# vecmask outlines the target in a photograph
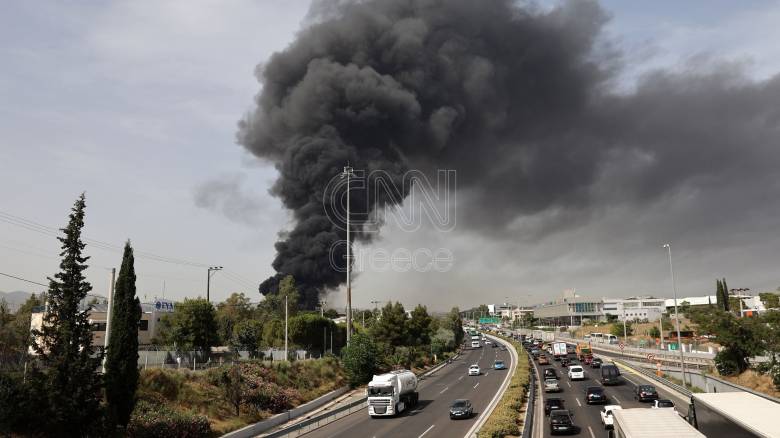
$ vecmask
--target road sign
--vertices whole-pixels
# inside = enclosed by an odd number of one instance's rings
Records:
[[[625,347],[624,342],[623,344],[622,341],[619,345],[619,347],[622,351]]]
[[[653,354],[647,354],[647,356],[646,356],[648,361],[652,362],[655,357],[655,355]]]

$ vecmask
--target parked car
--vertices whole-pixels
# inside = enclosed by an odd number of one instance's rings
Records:
[[[651,385],[640,385],[635,388],[634,397],[637,400],[641,402],[646,401],[658,400],[658,395],[657,391],[655,387]]]
[[[585,393],[585,398],[586,404],[607,403],[607,397],[603,388],[599,386],[592,386],[586,388]]]
[[[453,402],[450,408],[450,419],[469,418],[473,415],[473,407],[470,401],[466,399],[458,399]]]
[[[549,378],[544,380],[544,386],[545,392],[560,392],[561,390],[557,380],[555,379]]]
[[[585,375],[584,370],[581,366],[577,365],[572,365],[574,366],[570,366],[568,372],[568,376],[570,380],[583,380],[585,379]]]
[[[666,399],[657,399],[656,401],[655,399],[651,408],[658,409],[671,409],[675,411],[676,413],[675,405],[673,401]]]
[[[613,411],[622,409],[622,407],[618,405],[605,405],[600,412],[601,422],[605,429],[613,429],[614,425]]]
[[[548,398],[545,400],[544,409],[545,415],[549,415],[552,410],[561,409],[565,409],[564,400],[559,398]]]
[[[574,425],[573,416],[567,409],[557,409],[552,411],[551,411],[549,420],[550,424],[550,432],[552,435],[563,434],[578,433],[578,428]]]
[[[549,378],[555,379],[559,379],[559,377],[554,368],[546,368],[545,367],[543,376],[545,380]]]
[[[602,361],[600,358],[592,358],[590,362],[590,366],[593,368],[600,368],[603,362]]]
[[[506,368],[506,366],[502,360],[495,360],[493,368],[496,370],[505,370]]]
[[[550,363],[548,358],[544,355],[540,355],[538,361],[539,365],[549,365]]]
[[[469,367],[468,374],[470,376],[479,376],[481,373],[481,371],[478,365],[476,364],[474,364]]]

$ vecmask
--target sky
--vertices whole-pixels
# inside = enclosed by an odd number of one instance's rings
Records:
[[[258,302],[257,284],[274,273],[271,264],[278,233],[293,226],[292,216],[269,191],[278,174],[273,165],[252,155],[236,143],[237,123],[254,109],[254,97],[262,90],[254,71],[276,51],[285,49],[308,22],[309,1],[291,0],[230,1],[46,2],[16,2],[7,6],[0,19],[0,134],[0,272],[42,283],[57,271],[58,245],[51,231],[65,225],[70,206],[81,192],[87,193],[86,237],[91,258],[88,276],[97,294],[106,294],[111,268],[121,264],[121,245],[130,238],[137,252],[138,293],[144,301],[159,297],[178,299],[205,295],[207,266],[224,266],[211,279],[211,299],[220,301],[233,292],[244,292]],[[620,202],[554,233],[536,233],[539,223],[556,222],[554,210],[518,218],[518,232],[489,237],[459,225],[444,233],[427,224],[412,232],[390,220],[371,243],[357,245],[358,258],[405,249],[445,250],[453,260],[446,272],[404,272],[368,267],[357,273],[353,288],[355,306],[370,307],[372,301],[399,300],[407,306],[422,303],[435,310],[505,301],[526,304],[550,301],[569,288],[584,296],[672,295],[667,254],[661,245],[671,241],[680,296],[712,293],[716,277],[727,277],[730,287],[748,287],[753,291],[773,290],[780,285],[776,267],[780,238],[772,233],[778,226],[776,198],[736,187],[731,193],[723,189],[718,196],[743,199],[739,209],[707,210],[698,192],[681,190],[639,206]],[[621,71],[614,89],[629,93],[646,72],[660,68],[681,72],[700,62],[723,61],[738,65],[752,80],[763,81],[780,71],[779,3],[764,1],[626,2],[602,1],[601,5],[610,15],[605,37],[623,53]],[[0,276],[0,290],[40,291],[42,287]],[[497,214],[461,202],[455,206],[457,218]],[[343,306],[343,289],[327,295],[328,305]]]

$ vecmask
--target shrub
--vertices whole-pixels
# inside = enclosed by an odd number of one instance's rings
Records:
[[[153,404],[140,400],[136,405],[127,428],[127,436],[137,438],[154,438],[158,437],[191,438],[208,437],[211,432],[208,420],[205,416],[195,415],[175,411],[164,405]]]
[[[25,432],[30,425],[31,421],[30,415],[34,412],[31,405],[31,395],[29,389],[23,385],[20,380],[7,374],[0,374],[0,435],[12,432],[21,433]]]

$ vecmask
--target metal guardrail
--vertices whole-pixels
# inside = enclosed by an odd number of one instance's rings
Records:
[[[690,390],[667,379],[658,376],[654,373],[640,367],[633,366],[620,359],[612,359],[613,362],[620,364],[637,372],[662,384],[690,398],[693,394]]]
[[[529,382],[528,401],[527,405],[524,425],[522,433],[522,438],[531,438],[533,433],[535,412],[536,382],[536,375],[534,371],[534,366],[531,362],[532,360],[528,354],[530,368],[529,371]]]
[[[289,437],[296,437],[317,429],[325,425],[358,411],[366,408],[367,399],[364,398],[350,403],[323,414],[311,418],[300,422],[283,429],[262,436],[266,438]]]

